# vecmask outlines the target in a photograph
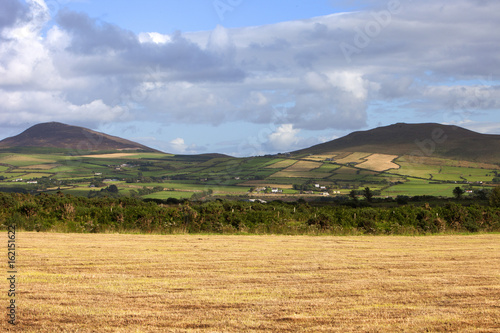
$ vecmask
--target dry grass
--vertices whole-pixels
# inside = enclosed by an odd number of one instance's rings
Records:
[[[334,157],[338,155],[339,154],[333,153],[326,153],[324,154],[319,155],[321,154],[310,155],[304,158],[304,159],[309,160],[323,162],[321,161],[325,161],[328,159],[334,158]]]
[[[479,168],[496,170],[500,169],[500,165],[486,163],[474,162],[462,160],[453,160],[438,158],[423,156],[415,156],[403,155],[401,159],[402,161],[421,164],[436,166],[451,166],[467,168]]]
[[[18,327],[12,331],[27,332],[344,332],[494,332],[500,330],[500,235],[403,237],[224,236],[179,235],[175,236],[138,235],[22,233],[17,234],[18,256]],[[5,318],[0,325],[0,331],[9,331],[9,326]],[[2,304],[7,305],[7,292],[1,292]]]
[[[309,172],[320,167],[324,164],[319,162],[301,160],[292,165],[287,168],[277,172],[270,176],[269,178],[325,178],[332,175],[328,173],[323,173],[315,172],[313,175]]]
[[[398,157],[397,155],[377,154],[372,154],[371,156],[365,157],[366,161],[357,165],[357,167],[371,170],[376,171],[383,171],[391,169],[398,169],[399,165],[392,162]]]
[[[57,162],[53,159],[51,159],[39,158],[34,156],[28,155],[21,155],[17,154],[15,155],[11,155],[2,157],[1,161],[5,164],[9,164],[17,166],[23,166],[33,164],[40,164],[53,163]]]
[[[83,155],[80,157],[97,158],[116,158],[129,157],[137,155],[137,153],[111,153],[107,154],[101,154],[87,155]]]
[[[307,161],[298,161],[298,162],[283,170],[283,171],[288,172],[300,172],[309,171],[320,167],[323,163],[319,162]]]
[[[367,156],[371,155],[371,153],[358,152],[354,152],[345,157],[341,158],[335,159],[335,163],[343,164],[352,163],[361,163],[365,161]]]
[[[260,181],[256,180],[258,181],[249,181],[242,183],[238,184],[238,186],[242,186],[259,187],[267,187],[285,189],[293,189],[293,185],[291,184],[283,184],[269,183],[269,181]]]
[[[61,166],[61,164],[36,164],[38,165],[33,165],[20,167],[20,169],[33,169],[44,170],[48,170]]]
[[[283,160],[272,164],[266,167],[266,168],[279,169],[286,168],[296,163],[297,161],[298,160],[288,159],[287,160]]]

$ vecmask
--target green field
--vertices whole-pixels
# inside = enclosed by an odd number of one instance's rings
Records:
[[[170,198],[181,199],[188,199],[196,192],[182,191],[161,191],[163,192],[159,192],[143,196],[143,198],[158,199],[160,199],[165,200]]]
[[[381,195],[390,196],[396,196],[400,195],[411,196],[422,196],[420,195],[439,196],[449,197],[453,196],[453,190],[458,184],[433,184],[429,181],[418,179],[409,179],[408,183],[393,186],[383,191]]]
[[[52,153],[48,154],[36,153],[28,154],[2,152],[0,158],[0,186],[5,186],[13,180],[23,177],[23,182],[16,182],[16,186],[26,186],[26,179],[44,180],[44,185],[38,188],[56,188],[64,184],[66,192],[78,195],[85,195],[92,190],[100,191],[102,187],[90,188],[91,184],[109,179],[121,180],[117,184],[122,194],[127,195],[133,190],[158,186],[182,193],[182,197],[211,189],[213,196],[246,195],[250,187],[283,185],[287,195],[300,195],[300,192],[289,190],[295,185],[321,183],[332,191],[342,189],[344,194],[353,189],[362,189],[366,187],[373,189],[383,189],[382,196],[417,195],[452,196],[452,190],[457,186],[481,186],[489,186],[499,170],[496,165],[434,158],[424,158],[419,161],[429,164],[412,163],[404,155],[394,160],[401,168],[382,171],[380,166],[372,162],[373,170],[368,163],[363,170],[352,163],[361,162],[370,153],[358,152],[337,154],[335,162],[322,160],[333,154],[302,159],[271,156],[244,158],[238,158],[202,155],[175,155],[152,153],[136,153],[98,154],[82,156],[72,156]],[[159,194],[155,193],[148,196],[164,197],[163,193]]]

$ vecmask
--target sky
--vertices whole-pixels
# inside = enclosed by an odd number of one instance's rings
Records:
[[[461,126],[481,133],[500,134],[500,2],[496,0],[314,0],[310,1],[236,0],[104,0],[0,0],[0,139],[15,135],[38,123],[53,121],[85,127],[138,142],[165,152],[177,154],[221,153],[239,157],[289,152],[338,138],[352,132],[401,122],[412,123],[431,122]]]

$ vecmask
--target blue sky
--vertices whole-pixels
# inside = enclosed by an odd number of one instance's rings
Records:
[[[310,18],[363,7],[367,5],[357,0],[333,1],[323,0],[307,1],[223,0],[207,0],[161,1],[155,0],[133,1],[105,0],[107,1],[91,1],[69,2],[59,1],[60,6],[65,6],[77,11],[81,11],[100,19],[120,26],[138,33],[146,31],[154,31],[164,33],[171,33],[177,30],[186,32],[193,31],[203,31],[212,30],[217,24],[221,24],[228,28],[255,26]]]
[[[399,122],[432,122],[458,125],[483,133],[500,133],[500,40],[498,36],[500,3],[492,0],[421,0],[268,1],[258,0],[115,1],[74,0],[0,0],[0,100],[0,139],[17,134],[28,127],[40,122],[55,121],[86,127],[139,142],[170,153],[223,153],[235,156],[262,155],[296,150],[339,137],[356,130],[363,130]]]

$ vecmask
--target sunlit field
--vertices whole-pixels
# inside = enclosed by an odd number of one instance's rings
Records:
[[[13,329],[5,318],[0,324],[0,331],[45,332],[293,332],[299,331],[316,332],[494,332],[500,330],[500,235],[402,237],[388,236],[332,237],[290,236],[145,235],[115,234],[66,234],[17,232],[18,293],[16,297],[18,325]],[[5,291],[0,293],[5,313],[7,301],[7,282],[3,282]]]

